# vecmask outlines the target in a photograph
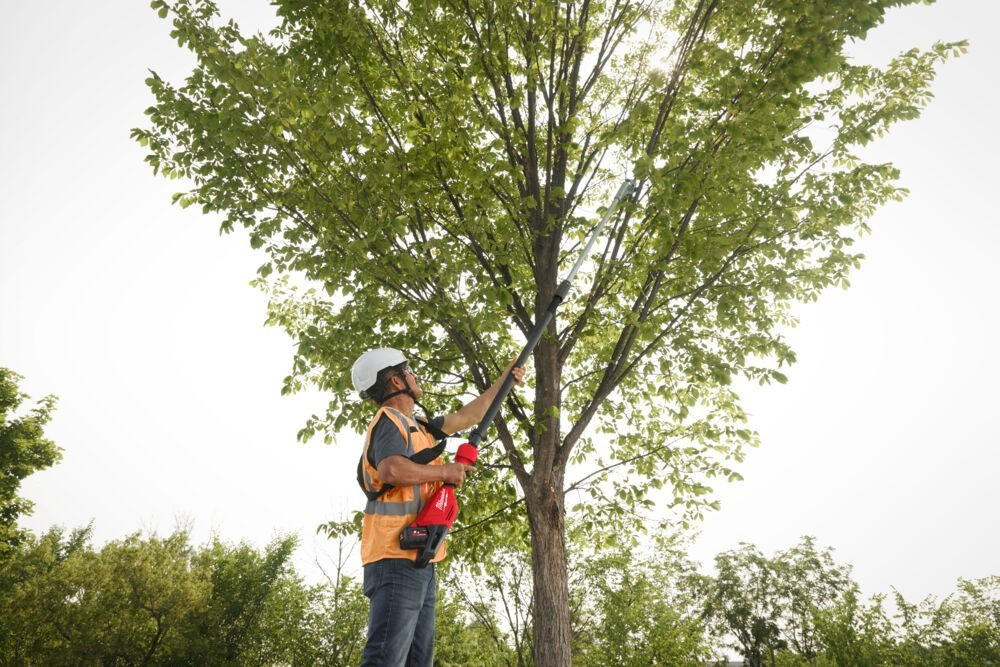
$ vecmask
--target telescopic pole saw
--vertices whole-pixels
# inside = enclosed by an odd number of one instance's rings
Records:
[[[458,508],[453,485],[445,483],[426,503],[414,522],[403,530],[400,536],[401,547],[405,549],[418,548],[416,565],[423,568],[437,552],[456,517]],[[529,335],[526,343],[513,366],[524,366],[554,316],[557,309],[567,296],[574,278],[584,263],[606,224],[624,199],[635,191],[636,185],[632,179],[625,179],[619,188],[604,215],[593,231],[572,269],[558,286],[548,307]],[[513,374],[508,374],[480,422],[471,433],[468,442],[460,445],[454,460],[470,466],[478,459],[478,446],[514,384]]]

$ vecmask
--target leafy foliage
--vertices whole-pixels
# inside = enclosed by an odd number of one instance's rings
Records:
[[[283,538],[262,549],[214,542],[196,548],[182,531],[165,537],[133,535],[94,549],[90,526],[69,532],[56,528],[36,537],[28,532],[0,569],[0,664],[102,664],[355,665],[363,647],[368,606],[357,581],[342,574],[343,559],[324,585],[305,585],[287,562],[292,542]],[[756,606],[761,615],[741,621],[752,626],[777,629],[761,646],[759,664],[782,666],[975,666],[995,663],[1000,653],[1000,588],[997,577],[958,581],[958,591],[942,600],[929,598],[912,605],[896,593],[889,612],[885,594],[863,602],[856,583],[840,579],[848,569],[831,561],[829,552],[805,537],[799,544],[768,559],[749,544],[720,555],[721,559],[767,568],[784,578],[784,596]],[[710,576],[698,575],[678,539],[664,537],[649,549],[581,545],[571,562],[574,665],[702,665],[720,655],[721,643],[738,631],[704,622],[705,605],[718,605]],[[530,566],[524,549],[502,548],[502,558],[484,564],[452,558],[440,577],[435,664],[531,666],[534,624]],[[761,592],[756,580],[728,577],[730,599],[751,600]],[[807,633],[810,639],[808,654],[800,648]],[[831,580],[841,592],[831,601]],[[808,618],[790,611],[811,609]]]
[[[209,573],[210,593],[207,598],[200,629],[184,641],[192,659],[200,659],[210,663],[230,664],[239,660],[259,664],[273,664],[293,647],[296,637],[286,638],[284,624],[299,621],[306,612],[305,591],[296,583],[284,577],[295,542],[291,537],[274,542],[262,556],[251,546],[244,544],[232,547],[216,540],[207,548],[194,555],[192,566],[203,573]],[[278,609],[273,608],[274,601],[281,601]],[[284,589],[280,594],[275,591],[276,586]]]
[[[904,2],[675,4],[591,3],[336,2],[320,8],[291,0],[275,3],[282,22],[270,35],[244,36],[233,22],[219,24],[212,1],[154,2],[153,6],[173,21],[173,37],[198,57],[198,66],[180,88],[152,74],[151,128],[133,131],[155,171],[195,183],[177,201],[224,214],[223,230],[244,226],[270,257],[260,273],[298,272],[324,287],[298,296],[282,281],[273,286],[272,319],[300,340],[288,391],[310,381],[334,393],[328,414],[309,423],[302,436],[364,424],[367,410],[350,396],[347,367],[360,352],[377,344],[393,344],[418,357],[442,410],[453,407],[462,392],[485,388],[556,289],[559,262],[588,232],[590,211],[606,200],[615,173],[628,163],[644,185],[625,214],[616,219],[603,248],[537,353],[534,407],[512,398],[508,405],[515,424],[497,424],[506,456],[523,489],[565,465],[576,446],[580,457],[595,455],[594,440],[581,439],[593,420],[612,440],[611,461],[626,461],[640,479],[668,482],[679,496],[704,506],[697,473],[730,474],[715,457],[753,440],[729,386],[734,376],[782,381],[781,372],[753,361],[774,358],[780,366],[795,359],[778,332],[792,299],[813,299],[827,285],[842,284],[860,258],[849,247],[879,203],[901,196],[891,165],[865,165],[851,152],[901,120],[914,118],[928,99],[933,67],[961,44],[905,53],[883,70],[849,63],[841,49],[880,23],[886,7]],[[501,477],[486,482],[497,496],[485,512],[511,501],[515,490]],[[680,437],[699,444],[690,448],[657,446]],[[668,480],[652,472],[666,464]]]
[[[60,528],[25,540],[0,569],[0,601],[6,613],[0,618],[0,664],[215,664],[238,665],[304,664],[354,665],[363,641],[368,608],[357,584],[346,578],[337,586],[306,586],[287,565],[295,540],[281,538],[260,552],[245,544],[230,546],[217,541],[195,549],[183,531],[165,537],[133,535],[95,550],[90,546],[90,527],[65,534]]]
[[[589,557],[574,565],[572,578],[574,607],[574,665],[705,665],[713,654],[715,641],[700,616],[698,589],[691,584],[695,569],[676,539],[660,538],[651,548],[639,549],[628,547],[590,551]]]
[[[958,592],[951,602],[953,623],[949,631],[949,645],[947,652],[951,661],[956,664],[979,664],[1000,663],[1000,576],[990,576],[975,580],[960,579],[958,583]]]
[[[739,650],[748,664],[757,667],[769,661],[772,665],[776,654],[789,649],[808,660],[814,659],[821,649],[816,634],[815,615],[835,603],[850,586],[849,568],[834,563],[831,549],[818,550],[812,537],[803,537],[799,544],[770,558],[766,557],[753,545],[742,543],[738,549],[718,554],[715,559],[716,577],[705,580],[705,598],[704,617],[717,625],[721,632],[734,637]]]
[[[61,449],[44,437],[44,426],[50,421],[56,400],[54,396],[46,396],[24,414],[19,414],[20,407],[30,398],[19,390],[19,383],[23,378],[9,369],[0,367],[0,564],[4,561],[11,549],[16,548],[26,534],[17,527],[19,517],[30,513],[33,503],[17,495],[21,481],[34,472],[48,468],[61,459]]]
[[[508,636],[496,634],[496,619],[482,617],[483,607],[472,606],[446,593],[438,603],[437,610],[434,664],[443,667],[460,667],[473,664],[485,667],[501,667],[527,664],[524,651],[513,650],[507,642]],[[494,615],[493,610],[485,610],[490,617]]]
[[[491,559],[460,558],[451,560],[446,567],[441,587],[446,591],[454,606],[465,611],[462,615],[468,618],[467,624],[476,630],[477,634],[488,640],[488,646],[482,649],[481,656],[491,656],[494,662],[519,666],[531,664],[531,651],[534,625],[533,598],[530,555],[526,544],[512,541],[492,550]]]
[[[869,605],[863,605],[856,585],[852,585],[834,604],[822,609],[817,609],[813,620],[826,663],[837,665],[856,665],[860,667],[873,667],[883,664],[893,645],[893,625],[884,608],[883,596],[875,597]]]
[[[884,593],[863,602],[857,584],[849,578],[850,567],[836,564],[831,549],[817,549],[814,539],[805,536],[797,546],[766,558],[755,546],[747,544],[716,556],[717,577],[702,577],[705,618],[715,624],[717,638],[734,638],[747,664],[798,667],[807,665],[875,667],[881,665],[958,666],[992,664],[1000,654],[1000,590],[996,576],[973,581],[959,580],[959,592],[940,601],[930,597],[912,604],[895,591],[888,606]]]

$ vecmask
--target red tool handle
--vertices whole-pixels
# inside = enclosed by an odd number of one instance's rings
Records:
[[[479,456],[478,449],[469,443],[464,443],[459,446],[455,456],[455,461],[467,465],[471,465],[475,463]]]

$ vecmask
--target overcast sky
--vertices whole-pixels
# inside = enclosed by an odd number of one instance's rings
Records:
[[[37,503],[27,527],[78,526],[93,520],[98,544],[140,530],[167,532],[179,521],[191,524],[198,542],[212,533],[261,545],[280,532],[304,535],[297,562],[304,570],[324,547],[315,526],[362,506],[353,477],[359,438],[347,435],[333,447],[295,443],[295,433],[326,401],[320,394],[280,397],[281,380],[289,371],[293,345],[283,332],[263,327],[266,299],[247,284],[262,261],[239,234],[219,238],[217,220],[169,204],[171,194],[184,186],[152,176],[128,130],[145,122],[147,67],[176,82],[189,71],[193,61],[168,38],[169,26],[141,1],[91,2],[0,2],[0,364],[26,376],[23,388],[34,397],[56,393],[60,405],[46,433],[64,449],[63,462],[26,480],[22,494]],[[992,0],[943,0],[937,6],[898,9],[855,55],[877,63],[910,46],[969,37],[970,52],[942,67],[925,115],[872,146],[870,158],[895,161],[911,196],[878,212],[861,247],[868,257],[849,291],[830,290],[818,302],[797,309],[802,324],[787,334],[799,356],[787,385],[747,390],[745,403],[764,442],[740,468],[746,481],[718,488],[723,510],[707,517],[692,554],[707,565],[715,553],[749,540],[770,553],[809,533],[855,568],[854,575],[868,595],[895,587],[911,598],[951,592],[957,578],[999,574],[997,399],[998,252],[1000,232],[994,207],[998,177],[996,28],[1000,14]],[[265,3],[229,1],[222,9],[245,26],[268,26],[270,11]]]

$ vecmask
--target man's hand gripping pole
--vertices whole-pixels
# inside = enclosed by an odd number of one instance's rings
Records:
[[[413,523],[400,533],[400,546],[404,549],[418,549],[415,565],[423,568],[437,552],[454,522],[458,511],[454,484],[444,483],[425,504]],[[624,199],[635,191],[636,187],[634,180],[626,179],[619,188],[606,212],[592,233],[571,271],[558,286],[548,307],[529,335],[525,345],[511,369],[525,365],[559,306],[566,297],[573,281],[607,222]],[[515,382],[512,372],[507,374],[502,385],[480,422],[471,433],[468,442],[460,445],[454,461],[468,465],[474,464],[478,457],[478,446]]]

